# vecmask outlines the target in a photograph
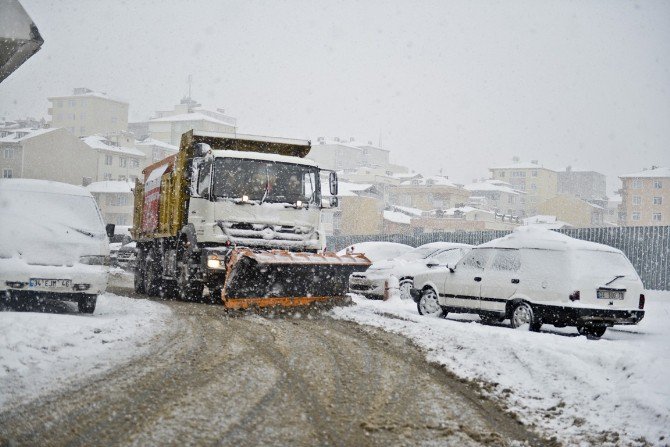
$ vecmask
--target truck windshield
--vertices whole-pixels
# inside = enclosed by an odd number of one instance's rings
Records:
[[[321,200],[318,169],[315,167],[270,161],[229,158],[217,158],[214,163],[213,178],[213,197],[236,199],[247,196],[249,200],[267,203],[287,203],[294,204],[299,201],[305,204],[319,204]]]

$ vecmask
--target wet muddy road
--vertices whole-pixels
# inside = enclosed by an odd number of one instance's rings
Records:
[[[324,317],[265,318],[257,316],[229,317],[221,306],[167,301],[174,314],[171,328],[153,340],[150,354],[57,393],[48,395],[0,414],[0,445],[82,446],[99,445],[292,445],[296,446],[427,445],[547,445],[494,404],[481,398],[472,386],[461,382],[437,366],[428,364],[414,346],[399,336]],[[131,290],[117,289],[111,292],[132,296]]]

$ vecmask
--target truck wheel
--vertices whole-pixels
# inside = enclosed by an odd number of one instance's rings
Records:
[[[535,314],[533,309],[529,303],[522,301],[520,301],[513,307],[510,319],[511,327],[516,329],[528,325],[528,329],[533,332],[539,332],[542,324]]]
[[[90,314],[94,313],[95,307],[96,307],[97,297],[96,295],[84,295],[78,298],[78,309],[80,313],[86,313]]]
[[[181,300],[188,301],[202,301],[204,285],[202,281],[196,280],[196,273],[190,261],[188,251],[184,249],[178,250],[177,269],[177,293]]]
[[[136,293],[145,294],[145,273],[146,265],[144,251],[142,250],[138,250],[135,269],[134,270],[134,289]]]
[[[146,258],[144,277],[144,286],[147,296],[158,296],[159,294],[161,282],[160,262],[160,258],[157,254],[155,248],[151,248]]]
[[[161,285],[159,289],[159,297],[164,300],[172,299],[177,296],[177,289],[175,280],[169,280],[163,279]]]

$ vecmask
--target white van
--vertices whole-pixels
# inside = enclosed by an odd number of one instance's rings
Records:
[[[81,313],[94,313],[97,295],[105,292],[109,270],[109,246],[104,224],[96,202],[88,191],[82,187],[50,181],[26,179],[0,179],[0,297],[18,300],[33,297],[45,297],[76,301]]]
[[[528,326],[531,331],[538,331],[543,323],[559,327],[576,326],[581,334],[596,338],[603,335],[607,327],[617,324],[637,324],[644,316],[644,294],[643,285],[635,269],[621,251],[605,245],[582,241],[549,230],[530,227],[520,227],[508,236],[477,246],[454,266],[439,267],[415,276],[412,294],[429,313],[442,314],[449,312],[476,313],[486,322],[500,321],[510,319],[512,327]]]

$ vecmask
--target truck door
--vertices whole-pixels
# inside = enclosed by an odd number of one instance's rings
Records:
[[[519,253],[518,249],[512,249],[496,248],[490,263],[485,269],[482,277],[481,286],[481,310],[504,312],[507,300],[511,298],[518,289],[521,279],[519,274],[521,265]]]

